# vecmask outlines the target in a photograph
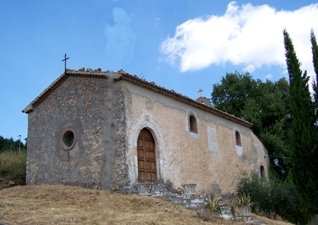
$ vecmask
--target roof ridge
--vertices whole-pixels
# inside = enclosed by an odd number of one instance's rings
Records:
[[[85,68],[81,68],[78,70],[66,69],[66,72],[62,74],[52,83],[23,110],[21,112],[28,113],[33,111],[34,107],[40,103],[43,100],[62,83],[70,75],[100,78],[108,79],[110,77],[116,81],[123,80],[128,82],[133,83],[156,92],[178,100],[209,112],[222,117],[250,128],[254,125],[253,124],[241,118],[239,118],[233,115],[210,106],[201,103],[189,97],[168,89],[159,85],[154,82],[150,82],[143,78],[138,77],[137,75],[133,75],[126,72],[122,70],[115,72],[107,70],[108,71],[103,71],[99,68],[95,69],[95,70],[88,68],[85,71]],[[115,73],[118,76],[114,76]]]

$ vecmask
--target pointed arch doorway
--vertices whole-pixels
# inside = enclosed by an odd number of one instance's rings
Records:
[[[140,132],[137,143],[138,161],[138,182],[143,183],[147,182],[150,183],[156,183],[157,181],[157,168],[156,163],[155,144],[154,139],[151,133],[148,129],[144,128]]]

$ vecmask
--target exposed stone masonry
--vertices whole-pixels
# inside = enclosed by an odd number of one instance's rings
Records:
[[[174,190],[173,188],[169,187],[169,184],[160,183],[156,185],[148,184],[150,183],[146,183],[144,184],[139,184],[138,187],[138,194],[141,195],[145,195],[157,197],[162,198],[168,201],[171,201],[172,203],[180,205],[188,209],[199,210],[203,209],[205,206],[206,193],[203,193],[200,195],[196,195],[195,192],[195,184],[187,184],[183,185],[183,190]]]
[[[106,134],[106,118],[107,106],[105,97],[108,90],[107,84],[103,78],[93,79],[82,77],[75,77],[70,76],[31,112],[29,114],[29,126],[27,166],[27,176],[26,180],[27,184],[41,184],[43,183],[76,185],[95,188],[101,188],[102,181],[101,172],[104,160],[103,159],[106,150],[103,141]],[[127,183],[127,165],[124,164],[125,160],[125,131],[123,95],[118,88],[113,88],[116,107],[113,107],[115,117],[114,120],[114,132],[116,133],[114,142],[116,146],[114,169],[115,177],[113,189],[117,189]],[[76,139],[76,143],[73,149],[66,151],[62,149],[60,141],[64,130],[70,128],[75,131]]]

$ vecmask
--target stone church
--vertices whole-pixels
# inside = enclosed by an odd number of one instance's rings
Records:
[[[222,193],[233,193],[241,171],[254,171],[262,177],[268,178],[269,163],[266,150],[260,141],[251,130],[252,124],[244,120],[211,107],[209,100],[203,97],[195,100],[120,70],[115,72],[87,69],[67,70],[37,97],[22,111],[28,115],[28,141],[26,182],[30,185],[39,184],[63,184],[97,188],[109,187],[113,190],[133,191],[140,183],[168,183],[176,189],[185,184],[196,184],[196,193],[217,189]]]

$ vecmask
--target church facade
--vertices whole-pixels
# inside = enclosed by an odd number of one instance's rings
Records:
[[[67,70],[22,111],[28,114],[28,141],[26,182],[30,185],[37,184],[59,184],[76,185],[95,188],[109,188],[113,190],[134,190],[137,184],[144,183],[168,183],[175,188],[180,188],[185,184],[196,184],[196,192],[207,191],[217,188],[222,193],[233,193],[241,171],[253,171],[259,173],[263,177],[268,178],[269,161],[266,156],[267,152],[263,145],[251,130],[252,124],[246,121],[211,107],[206,98],[200,98],[196,101],[187,97],[122,71],[114,72],[86,69]]]

